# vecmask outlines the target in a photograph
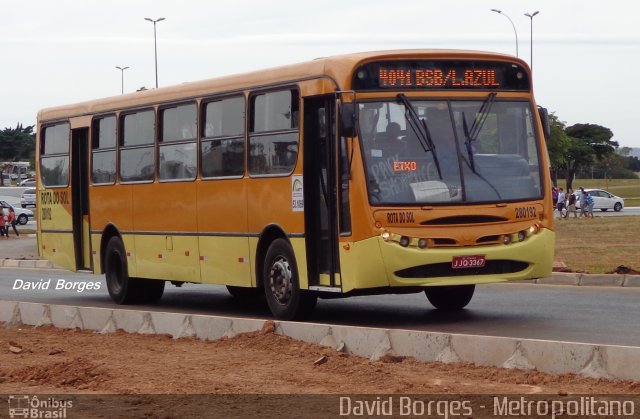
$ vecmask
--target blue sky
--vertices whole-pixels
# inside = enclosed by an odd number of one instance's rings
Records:
[[[514,29],[507,18],[489,9],[500,9],[510,17],[516,28],[519,56],[530,62],[530,19],[523,14],[540,11],[533,21],[533,63],[536,100],[569,124],[594,123],[610,127],[621,146],[640,147],[640,134],[636,127],[635,94],[640,93],[635,73],[640,61],[640,3],[617,0],[608,1],[498,0],[459,0],[455,2],[424,0],[404,0],[400,2],[365,0],[311,2],[276,0],[268,2],[253,0],[218,1],[214,0],[155,1],[34,0],[21,2],[3,2],[0,14],[0,54],[3,58],[0,81],[0,129],[20,123],[34,125],[37,109],[120,94],[120,72],[114,66],[130,66],[124,73],[125,91],[154,86],[153,25],[143,18],[167,18],[157,25],[158,45],[159,85],[164,86],[313,59],[317,57],[369,50],[413,48],[454,48],[516,53]]]

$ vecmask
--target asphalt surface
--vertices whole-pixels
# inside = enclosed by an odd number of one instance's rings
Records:
[[[474,297],[467,309],[453,313],[441,312],[432,308],[424,294],[390,295],[329,300],[320,300],[310,322],[455,333],[633,346],[640,347],[640,288],[604,287],[585,287],[510,283],[478,286]],[[180,288],[168,285],[161,301],[156,306],[116,306],[109,298],[103,276],[80,274],[59,270],[14,269],[0,267],[0,299],[93,307],[142,309],[158,311],[268,319],[272,317],[263,298],[238,300],[230,296],[223,286],[186,284]],[[62,284],[72,288],[76,282],[96,282],[100,283],[100,290],[55,290],[56,285]],[[33,290],[15,289],[19,284],[18,279],[35,283],[50,281],[48,290]]]

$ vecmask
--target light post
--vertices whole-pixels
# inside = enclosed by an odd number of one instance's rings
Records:
[[[509,20],[513,28],[515,36],[516,44],[516,56],[519,56],[518,45],[518,38],[516,29],[514,24],[510,17],[504,13],[500,10],[496,9],[491,9],[491,11],[495,12],[504,16]]]
[[[128,66],[125,67],[115,66],[115,68],[120,70],[121,72],[121,94],[124,94],[124,77],[123,75],[125,70],[129,68]]]
[[[533,38],[532,36],[533,32],[532,27],[533,29],[533,17],[537,15],[540,11],[536,11],[531,14],[527,13],[523,14],[530,18],[530,62],[531,72],[533,68]]]
[[[165,20],[165,18],[159,18],[155,20],[154,20],[150,18],[144,18],[144,19],[153,23],[154,27],[154,39],[155,61],[155,72],[156,84],[156,88],[158,88],[158,73],[157,54],[157,46],[156,27],[156,23]]]

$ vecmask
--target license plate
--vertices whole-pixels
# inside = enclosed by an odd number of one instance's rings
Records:
[[[452,268],[456,269],[477,268],[481,268],[485,266],[485,255],[472,255],[470,256],[454,256],[452,260]]]

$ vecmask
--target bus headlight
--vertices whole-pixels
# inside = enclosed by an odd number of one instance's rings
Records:
[[[530,235],[537,234],[539,232],[539,228],[540,229],[538,224],[533,224],[528,230],[528,231]]]
[[[400,246],[405,247],[407,247],[410,243],[410,238],[406,236],[402,236],[399,241]]]
[[[518,232],[518,241],[522,242],[523,241],[525,240],[527,236],[526,231],[522,231]]]
[[[503,244],[508,245],[512,242],[512,236],[510,235],[505,235],[503,238]]]
[[[390,233],[386,231],[385,231],[381,233],[381,238],[385,241],[389,241],[390,237]]]
[[[428,243],[427,239],[423,238],[420,238],[418,242],[418,247],[422,249],[426,248]]]

